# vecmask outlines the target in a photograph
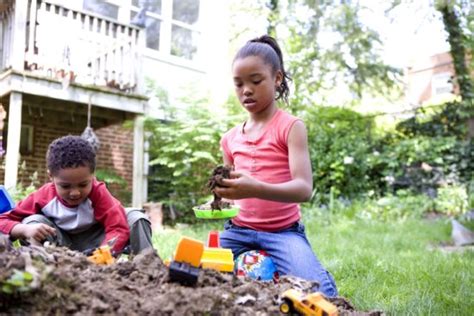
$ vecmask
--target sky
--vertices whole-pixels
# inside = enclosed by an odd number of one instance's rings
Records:
[[[449,45],[446,41],[446,33],[439,13],[434,10],[429,0],[416,0],[411,6],[405,5],[401,5],[390,13],[388,18],[384,16],[384,11],[391,1],[361,0],[369,9],[362,14],[363,22],[378,31],[384,42],[384,49],[383,56],[385,61],[391,65],[403,68],[420,59],[425,59],[433,55],[444,52],[449,51]]]
[[[386,63],[401,68],[405,68],[415,61],[421,59],[426,59],[435,54],[450,51],[440,14],[433,7],[432,0],[416,0],[410,1],[402,0],[402,4],[398,6],[385,17],[385,12],[390,6],[391,0],[358,0],[365,9],[360,11],[362,23],[378,31],[383,41],[383,58]],[[234,12],[233,18],[234,22],[234,33],[240,33],[241,40],[237,41],[231,48],[232,52],[250,38],[263,34],[266,30],[266,15],[255,16],[255,12],[262,12],[257,9],[262,5],[257,1],[248,2],[239,0],[231,0],[231,12]],[[309,13],[304,11],[298,13],[302,15]],[[319,35],[324,38],[324,33]]]

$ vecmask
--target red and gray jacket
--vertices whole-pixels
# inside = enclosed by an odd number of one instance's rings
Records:
[[[69,233],[77,233],[85,231],[98,222],[103,225],[105,232],[105,238],[103,244],[116,237],[117,238],[113,247],[113,251],[121,251],[125,246],[129,239],[130,233],[124,208],[118,200],[113,197],[106,187],[105,184],[94,179],[91,192],[86,200],[76,207],[70,207],[61,199],[57,193],[53,183],[46,184],[23,200],[19,202],[13,210],[0,215],[0,233],[9,234],[15,225],[19,224],[25,218],[34,214],[42,214],[52,221],[61,229]]]

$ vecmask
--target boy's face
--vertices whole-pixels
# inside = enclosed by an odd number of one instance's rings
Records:
[[[93,174],[87,166],[81,166],[74,168],[68,168],[59,170],[56,175],[49,174],[51,180],[54,184],[58,195],[70,206],[77,206],[81,203],[86,200],[92,189]]]

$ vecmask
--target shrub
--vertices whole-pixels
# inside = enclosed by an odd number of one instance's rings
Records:
[[[309,148],[313,171],[314,190],[313,201],[317,203],[327,203],[330,194],[351,198],[371,188],[370,180],[367,174],[369,167],[367,157],[372,155],[371,140],[371,127],[373,123],[372,119],[365,117],[358,113],[348,109],[333,107],[315,107],[308,110],[304,118],[307,123]]]
[[[150,146],[149,153],[150,157],[149,192],[149,200],[160,201],[167,207],[177,211],[182,220],[191,220],[192,206],[202,203],[205,199],[209,199],[209,192],[206,185],[212,171],[217,165],[222,164],[222,160],[219,141],[223,134],[233,125],[240,121],[239,114],[220,117],[216,115],[202,103],[207,103],[204,99],[188,109],[179,120],[162,121],[153,119],[146,120],[145,128],[150,134]]]

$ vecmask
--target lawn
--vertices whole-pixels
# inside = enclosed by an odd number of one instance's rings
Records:
[[[358,310],[369,310],[378,309],[393,315],[470,315],[474,309],[474,251],[454,252],[443,251],[440,246],[449,242],[451,229],[450,222],[446,217],[431,220],[415,218],[385,222],[372,219],[350,218],[346,216],[338,217],[332,214],[321,215],[321,213],[305,209],[304,218],[307,234],[319,258],[335,278],[341,295],[350,300]],[[193,226],[179,225],[154,235],[154,243],[163,259],[170,257],[180,237],[184,235],[205,241],[209,231],[222,229],[223,221],[209,221]]]

